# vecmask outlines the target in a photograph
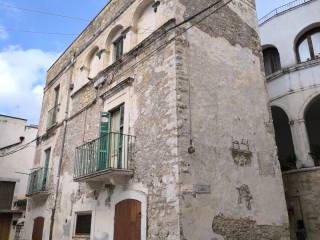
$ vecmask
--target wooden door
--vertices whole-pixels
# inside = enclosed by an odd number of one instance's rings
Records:
[[[0,240],[8,240],[9,238],[11,223],[12,215],[10,214],[0,214]]]
[[[43,231],[44,223],[44,219],[43,217],[39,217],[34,220],[34,221],[33,229],[32,240],[42,240]]]
[[[116,205],[115,212],[114,235],[114,240],[141,240],[141,204],[139,201],[133,200],[124,200]]]

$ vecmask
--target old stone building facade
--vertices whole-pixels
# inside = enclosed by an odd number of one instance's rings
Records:
[[[112,0],[89,25],[48,71],[39,130],[39,139],[34,164],[44,170],[33,174],[34,191],[29,194],[28,209],[28,235],[34,239],[64,239],[127,240],[166,239],[170,240],[221,239],[289,239],[289,226],[280,168],[277,158],[275,140],[266,89],[254,0],[217,1],[161,0]]]
[[[283,172],[283,177],[290,223],[292,239],[301,239],[316,240],[320,238],[320,210],[319,206],[320,190],[319,184],[320,180],[320,76],[320,14],[320,0],[306,0],[304,1],[294,1],[273,11],[261,20],[260,29],[267,80],[268,91],[271,99],[271,105],[279,158]]]

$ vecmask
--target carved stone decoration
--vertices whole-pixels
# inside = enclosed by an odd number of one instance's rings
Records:
[[[248,210],[250,210],[252,209],[251,202],[253,199],[253,197],[250,191],[249,186],[244,184],[244,185],[241,186],[237,188],[239,195],[238,200],[238,204],[242,204],[243,202],[245,203]]]
[[[243,138],[241,142],[237,141],[233,141],[232,144],[232,148],[230,149],[232,154],[233,159],[235,164],[242,167],[245,166],[251,166],[252,158],[252,153],[250,150],[249,141]]]

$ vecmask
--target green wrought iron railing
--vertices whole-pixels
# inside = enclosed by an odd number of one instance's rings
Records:
[[[111,132],[101,137],[76,148],[75,155],[74,178],[79,178],[84,177],[110,169],[126,170],[130,170],[130,164],[133,158],[133,150],[135,138],[134,136]]]
[[[29,176],[27,191],[27,195],[29,196],[37,193],[44,192],[48,191],[48,168],[41,168],[32,172]]]
[[[49,110],[48,112],[47,125],[47,129],[51,128],[53,126],[57,123],[57,114],[59,109],[59,105],[56,105],[56,106]]]

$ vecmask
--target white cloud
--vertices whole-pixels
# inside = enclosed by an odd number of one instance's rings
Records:
[[[57,57],[59,54],[52,52],[45,52],[39,49],[29,49],[25,50],[18,46],[11,46],[0,51],[0,112],[10,115],[19,116],[27,119],[32,123],[37,123],[40,115],[42,97],[43,93],[43,88],[46,76],[46,71]]]

